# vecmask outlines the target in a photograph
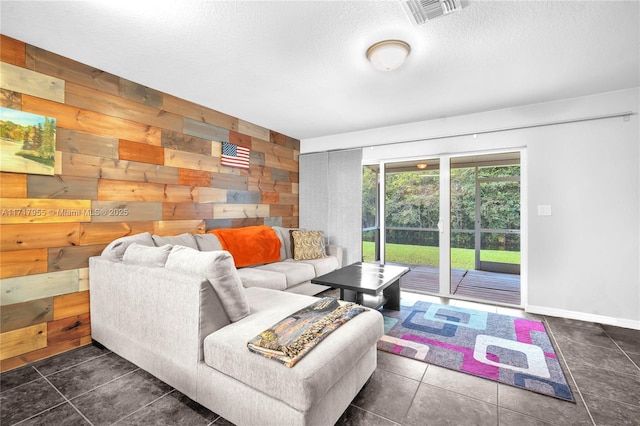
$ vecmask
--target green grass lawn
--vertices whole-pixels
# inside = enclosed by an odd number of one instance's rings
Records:
[[[387,244],[386,257],[386,262],[394,262],[417,265],[428,265],[439,266],[439,247],[392,244]],[[472,249],[465,249],[453,248],[451,251],[451,267],[459,269],[475,269],[475,251]],[[481,259],[484,261],[518,264],[520,263],[520,252],[492,250],[481,250]],[[373,242],[363,242],[363,261],[368,262],[373,262],[375,245]]]

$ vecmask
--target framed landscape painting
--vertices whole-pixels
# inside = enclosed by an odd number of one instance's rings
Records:
[[[7,108],[0,107],[0,171],[34,174],[54,175],[56,131],[56,119]]]

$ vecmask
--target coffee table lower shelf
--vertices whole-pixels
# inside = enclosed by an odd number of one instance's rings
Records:
[[[383,307],[386,309],[396,310],[400,310],[400,284],[398,280],[377,294],[371,294],[360,291],[341,288],[340,291],[340,299],[345,301],[352,302],[377,310]]]
[[[410,270],[406,267],[387,265],[370,264],[359,262],[323,275],[311,280],[312,283],[320,284],[340,289],[340,298],[345,301],[354,302],[373,309],[383,308],[400,311],[400,278]]]

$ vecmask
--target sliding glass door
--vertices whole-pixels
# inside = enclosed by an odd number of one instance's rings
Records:
[[[520,305],[520,152],[466,156],[442,156],[436,158],[384,163],[363,167],[363,261],[408,265],[412,271],[403,278],[403,289],[471,299],[488,297],[492,302]]]
[[[450,225],[451,234],[450,253],[451,264],[449,293],[453,295],[502,303],[520,305],[521,301],[520,282],[520,153],[514,152],[450,158],[450,167],[451,184]]]

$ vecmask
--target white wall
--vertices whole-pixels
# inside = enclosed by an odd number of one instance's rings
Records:
[[[528,264],[527,311],[606,323],[640,329],[640,127],[638,117],[640,90],[636,88],[622,91],[510,109],[305,140],[301,144],[302,153],[363,146],[363,162],[373,162],[377,160],[526,147],[528,212]],[[592,120],[588,118],[628,111],[634,112],[627,119],[620,117]],[[537,205],[552,205],[552,216],[537,216]],[[583,120],[576,123],[544,125],[569,120]]]

